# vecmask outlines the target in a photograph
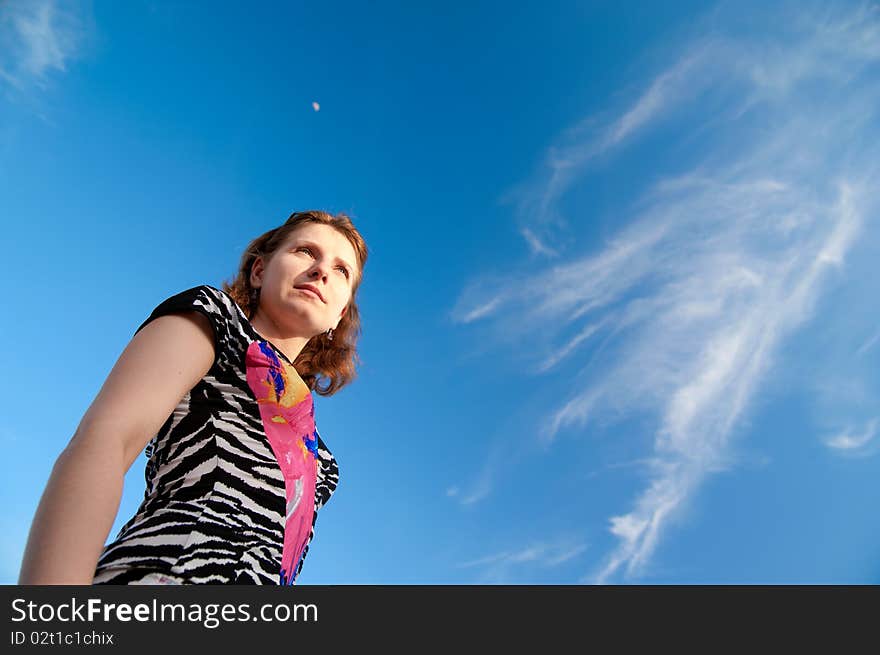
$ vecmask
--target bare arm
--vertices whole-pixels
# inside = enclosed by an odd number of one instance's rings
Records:
[[[72,439],[56,461],[34,517],[22,563],[19,584],[91,584],[98,560],[119,508],[125,474],[146,444],[156,433],[181,399],[210,369],[215,355],[212,331],[207,318],[195,312],[157,317],[137,333],[120,356],[96,398],[84,416]]]

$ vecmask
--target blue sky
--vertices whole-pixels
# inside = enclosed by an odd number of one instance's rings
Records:
[[[521,584],[880,583],[880,443],[878,171],[880,83],[880,11],[876,3],[673,3],[336,3],[99,3],[14,0],[0,4],[0,204],[9,268],[1,355],[11,374],[3,378],[0,583],[15,583],[32,515],[54,463],[133,331],[161,300],[181,290],[230,278],[247,241],[301,209],[349,212],[371,250],[359,301],[364,323],[358,380],[331,398],[316,397],[316,421],[340,465],[340,486],[320,516],[300,584]],[[143,455],[126,475],[124,497],[110,539],[135,510],[143,493]]]

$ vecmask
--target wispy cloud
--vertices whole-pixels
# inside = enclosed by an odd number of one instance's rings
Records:
[[[850,456],[864,456],[871,455],[877,452],[877,442],[874,442],[874,438],[877,434],[880,420],[873,418],[860,430],[847,429],[827,437],[822,441],[833,451]]]
[[[11,0],[0,6],[0,79],[20,90],[32,85],[44,87],[51,72],[65,72],[69,62],[77,56],[85,35],[84,21],[75,6],[61,5],[52,0]]]
[[[554,250],[543,243],[540,240],[531,229],[525,227],[521,229],[521,234],[533,252],[539,254],[555,257],[558,253]]]
[[[858,355],[862,355],[868,352],[880,339],[880,329],[867,340],[858,348],[857,353]]]
[[[514,584],[522,580],[524,570],[537,571],[535,570],[557,567],[578,557],[587,550],[587,544],[562,537],[555,542],[539,541],[517,550],[507,550],[473,560],[457,564],[457,568],[479,568],[477,584]]]
[[[560,403],[543,421],[542,440],[552,446],[560,430],[586,434],[598,416],[640,416],[653,425],[653,444],[644,459],[650,480],[629,510],[609,517],[608,526],[618,543],[585,580],[603,583],[622,571],[627,577],[642,574],[672,517],[681,514],[708,474],[732,466],[730,443],[753,404],[763,381],[779,362],[782,344],[812,317],[825,289],[844,280],[851,252],[874,236],[868,229],[878,207],[877,109],[880,105],[880,12],[872,4],[837,12],[801,4],[787,6],[790,14],[764,15],[756,29],[724,31],[722,22],[703,25],[712,38],[696,36],[669,65],[644,84],[644,91],[610,118],[588,117],[550,150],[544,171],[516,190],[519,217],[532,215],[542,243],[552,243],[553,228],[561,224],[560,200],[596,168],[622,166],[641,135],[664,124],[670,125],[669,153],[654,176],[641,180],[635,200],[618,204],[619,222],[627,224],[605,246],[567,257],[537,274],[511,274],[506,285],[471,281],[452,313],[460,321],[495,318],[500,332],[515,322],[517,332],[537,347],[539,355],[532,369],[539,373],[567,364],[584,372],[559,387]]]

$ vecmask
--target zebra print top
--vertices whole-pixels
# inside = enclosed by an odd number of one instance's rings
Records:
[[[156,580],[184,584],[295,584],[311,542],[318,510],[329,500],[338,482],[338,465],[315,428],[313,395],[288,359],[257,333],[233,299],[224,292],[205,284],[182,292],[160,303],[137,331],[159,316],[195,310],[209,318],[214,334],[216,358],[207,374],[183,398],[146,448],[145,495],[135,515],[122,527],[115,540],[103,547],[92,584],[145,584]]]

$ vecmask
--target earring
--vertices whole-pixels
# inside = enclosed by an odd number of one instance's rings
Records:
[[[332,340],[333,338],[332,332],[333,334],[333,328],[329,328],[327,332],[327,336],[328,340]]]
[[[252,288],[249,295],[250,305],[255,308],[258,304],[259,300],[260,288]]]

